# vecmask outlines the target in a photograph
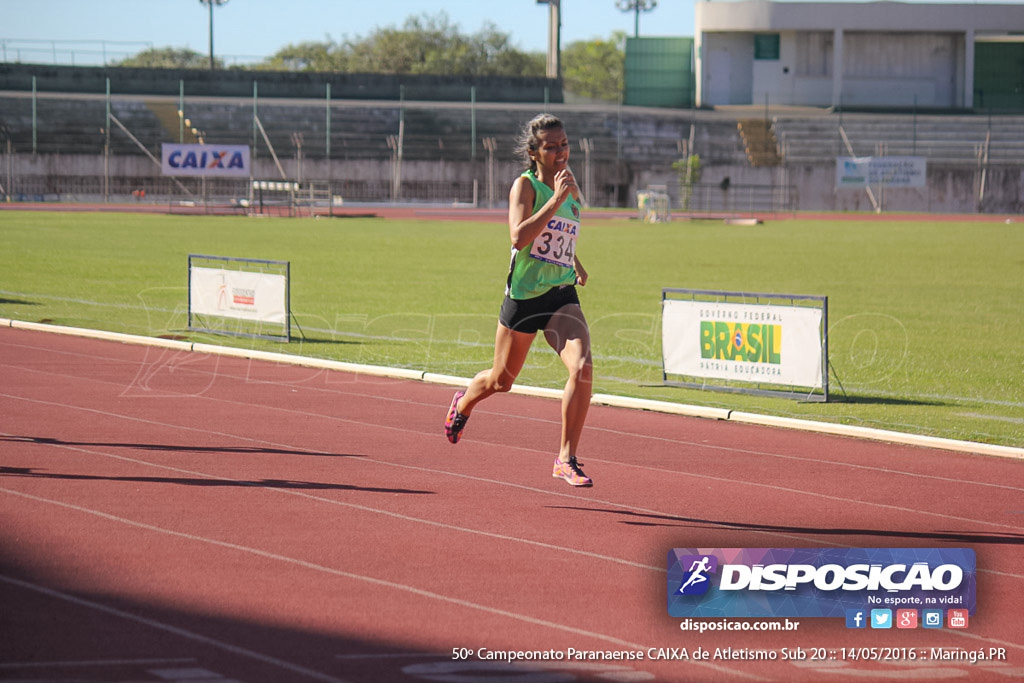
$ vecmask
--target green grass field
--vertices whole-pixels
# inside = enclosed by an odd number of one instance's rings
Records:
[[[820,221],[792,219],[741,228],[710,220],[648,225],[634,221],[605,220],[585,222],[579,253],[592,278],[580,295],[592,329],[598,392],[842,423],[1024,447],[1024,225],[993,222],[939,222],[877,219]],[[507,229],[503,223],[399,221],[370,218],[303,219],[40,212],[0,210],[0,317],[155,336],[166,335],[354,362],[412,368],[467,377],[490,364],[494,331],[508,260]],[[829,296],[830,360],[847,395],[833,379],[834,400],[826,404],[664,387],[661,374],[660,299],[663,286]],[[286,344],[187,332],[187,256],[191,253],[291,261],[292,310],[306,337]],[[559,362],[539,341],[519,383],[559,388],[565,378]]]

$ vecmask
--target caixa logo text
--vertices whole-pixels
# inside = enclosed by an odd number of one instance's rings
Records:
[[[191,151],[175,150],[168,155],[168,164],[171,168],[180,169],[241,169],[245,167],[243,155],[238,151],[210,149],[199,152]]]
[[[250,150],[247,145],[213,145],[190,143],[162,143],[161,171],[163,175],[176,176],[243,177],[247,177],[251,175]]]

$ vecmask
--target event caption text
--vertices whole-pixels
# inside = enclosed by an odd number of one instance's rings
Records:
[[[980,661],[1007,661],[1006,649],[993,647],[972,649],[928,647],[862,647],[816,648],[792,647],[762,649],[726,647],[710,648],[657,648],[622,650],[584,650],[570,647],[565,649],[531,650],[494,650],[486,648],[452,648],[452,660],[503,661],[677,661],[857,661],[964,661],[974,663]]]

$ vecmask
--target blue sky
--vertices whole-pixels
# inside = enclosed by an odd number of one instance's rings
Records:
[[[523,51],[546,51],[548,8],[532,0],[231,0],[214,11],[214,52],[229,64],[256,61],[294,43],[366,37],[376,28],[401,26],[407,17],[445,12],[463,33],[475,33],[489,20],[511,37],[514,44]],[[199,0],[0,0],[0,60],[51,63],[97,64],[106,59],[119,59],[149,47],[187,48],[208,55],[209,13]],[[615,0],[562,0],[562,44],[594,38],[606,38],[617,29],[633,35],[634,15],[617,9]],[[639,34],[649,36],[693,36],[695,0],[659,0],[655,9],[641,15]],[[988,2],[1012,2],[1020,0],[984,0]]]
[[[231,0],[214,10],[214,53],[232,63],[268,56],[290,43],[364,37],[379,27],[400,26],[408,16],[445,12],[463,33],[475,33],[489,20],[511,36],[514,44],[523,51],[546,51],[548,7],[529,0]],[[50,63],[56,50],[60,63],[101,63],[103,49],[119,58],[149,47],[188,48],[208,55],[209,19],[208,9],[196,0],[0,0],[0,48],[6,47],[6,59]],[[562,45],[577,40],[608,37],[615,29],[633,33],[634,16],[616,9],[615,0],[562,0]],[[640,35],[693,35],[694,0],[660,0],[655,9],[640,16]],[[105,48],[96,41],[108,41]],[[62,41],[93,41],[72,43]]]

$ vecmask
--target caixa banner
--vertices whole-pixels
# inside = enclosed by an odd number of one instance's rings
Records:
[[[250,151],[247,145],[185,144],[163,143],[161,167],[163,175],[174,176],[239,177],[251,177]]]
[[[897,609],[960,609],[974,615],[976,604],[976,558],[973,550],[958,548],[724,548],[707,549],[677,548],[668,552],[668,613],[674,617],[844,617],[848,610]]]

